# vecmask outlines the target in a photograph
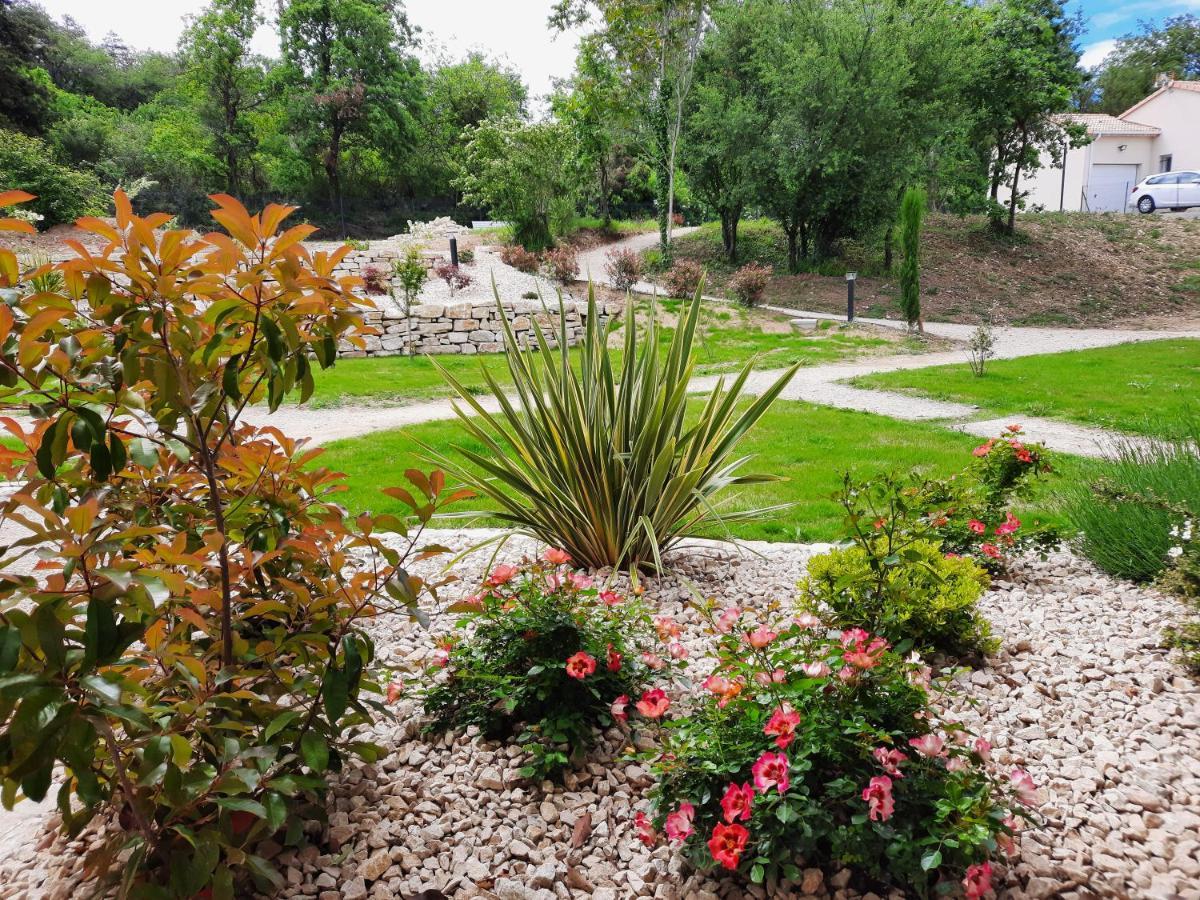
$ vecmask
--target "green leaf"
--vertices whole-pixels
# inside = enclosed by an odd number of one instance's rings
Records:
[[[288,807],[285,799],[280,793],[268,792],[263,795],[263,803],[267,813],[266,819],[272,833],[278,831],[286,821],[288,813]]]
[[[313,771],[319,773],[324,772],[328,766],[329,758],[329,746],[325,739],[315,732],[310,731],[305,733],[301,740],[301,755],[306,765]]]
[[[765,869],[761,864],[755,863],[751,869],[750,876],[752,883],[760,884],[765,880]]]
[[[326,679],[323,691],[326,713],[331,725],[336,725],[345,712],[349,702],[349,677],[343,669],[331,668]]]
[[[942,859],[942,855],[940,849],[934,849],[925,853],[921,859],[921,866],[923,871],[929,871],[937,868],[941,865]]]
[[[65,663],[66,651],[64,644],[65,634],[65,625],[58,619],[54,605],[50,603],[40,605],[34,615],[39,645],[46,659],[48,665],[55,670],[61,669]]]
[[[296,710],[289,710],[277,716],[272,720],[264,731],[263,736],[264,742],[268,742],[283,729],[300,717],[301,713]]]
[[[130,455],[134,462],[146,469],[155,467],[158,462],[158,448],[154,443],[145,438],[135,438],[130,444]]]
[[[11,672],[16,666],[21,647],[20,631],[14,626],[0,626],[0,674]]]

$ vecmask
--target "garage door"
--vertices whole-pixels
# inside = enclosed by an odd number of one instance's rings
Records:
[[[1091,168],[1090,177],[1085,189],[1088,211],[1126,211],[1131,190],[1137,182],[1137,165],[1119,164],[1094,164]]]

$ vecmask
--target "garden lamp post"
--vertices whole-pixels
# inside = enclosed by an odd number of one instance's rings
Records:
[[[452,236],[449,239],[449,245],[451,260],[451,264],[456,267],[459,265],[459,261],[457,241],[456,237]]]
[[[846,272],[847,292],[847,323],[853,322],[855,313],[855,284],[857,276],[857,272]]]

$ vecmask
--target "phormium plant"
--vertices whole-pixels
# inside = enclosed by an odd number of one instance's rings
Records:
[[[661,553],[691,534],[718,531],[723,523],[761,516],[771,510],[723,510],[727,487],[772,480],[770,476],[740,473],[745,460],[735,457],[736,444],[769,407],[797,371],[794,365],[750,403],[738,405],[752,362],[727,384],[722,380],[689,410],[688,389],[694,362],[693,343],[702,301],[700,291],[683,309],[667,350],[659,348],[655,310],[641,333],[631,304],[626,305],[623,352],[617,365],[609,351],[607,330],[600,324],[593,290],[589,290],[588,315],[576,362],[568,345],[565,317],[561,317],[557,345],[553,350],[535,318],[536,347],[523,353],[506,318],[502,316],[512,388],[500,385],[485,368],[483,374],[501,412],[488,412],[476,395],[443,369],[443,374],[465,406],[456,407],[463,429],[487,449],[482,453],[459,448],[468,465],[448,456],[437,457],[447,470],[497,504],[496,517],[549,545],[563,548],[583,567],[661,568]]]
[[[653,621],[639,595],[625,596],[596,585],[591,577],[569,568],[566,552],[551,548],[538,560],[496,566],[475,595],[450,608],[464,614],[458,623],[463,634],[440,639],[434,667],[445,669],[425,692],[424,703],[435,730],[477,724],[490,738],[514,738],[532,757],[521,773],[527,777],[544,778],[569,765],[579,765],[594,742],[596,729],[627,721],[633,712],[662,715],[653,702],[665,692],[648,687],[654,681],[665,683],[688,655],[679,640],[679,626],[663,616]]]
[[[16,286],[16,301],[0,307],[0,407],[33,415],[0,420],[22,447],[0,453],[0,472],[17,486],[0,515],[27,532],[2,550],[0,574],[0,797],[9,808],[23,796],[39,800],[55,787],[65,830],[77,834],[96,816],[112,811],[120,822],[86,864],[103,876],[122,864],[119,893],[139,897],[229,897],[281,883],[271,863],[254,852],[261,838],[300,842],[303,820],[323,817],[325,778],[352,757],[377,758],[362,728],[382,709],[372,641],[361,626],[380,611],[414,609],[425,584],[405,571],[406,560],[437,550],[419,547],[421,527],[441,505],[442,475],[409,472],[414,490],[392,489],[414,515],[349,518],[334,502],[342,477],[313,464],[320,451],[241,419],[248,404],[264,401],[276,409],[290,391],[311,394],[315,368],[333,365],[339,340],[363,343],[357,279],[333,275],[346,250],[311,254],[301,243],[315,229],[302,225],[280,230],[291,208],[273,205],[253,216],[231,197],[216,195],[213,217],[225,230],[202,235],[162,228],[168,215],[133,216],[126,196],[115,194],[116,224],[84,218],[78,224],[109,243],[54,266],[64,279],[61,292],[34,291],[11,253],[0,249],[0,286]],[[18,574],[22,561],[34,561],[33,575]],[[24,197],[0,193],[0,207]]]

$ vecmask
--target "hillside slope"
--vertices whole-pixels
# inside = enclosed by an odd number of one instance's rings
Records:
[[[1200,321],[1200,220],[1169,214],[1146,216],[1103,214],[1029,214],[1018,218],[1018,235],[1012,239],[993,235],[981,217],[961,217],[930,215],[923,243],[922,302],[925,319],[973,323],[992,310],[1001,322],[1017,325],[1179,324]],[[825,274],[785,274],[786,242],[775,224],[757,220],[744,224],[739,263],[755,260],[772,264],[776,271],[765,302],[818,311],[844,312],[846,294],[844,270],[860,270],[856,292],[859,315],[899,318],[898,288],[894,275],[882,274],[880,262],[851,252],[820,267]],[[722,258],[718,227],[709,224],[677,241],[676,255],[705,263],[713,291],[721,291],[732,267]]]

